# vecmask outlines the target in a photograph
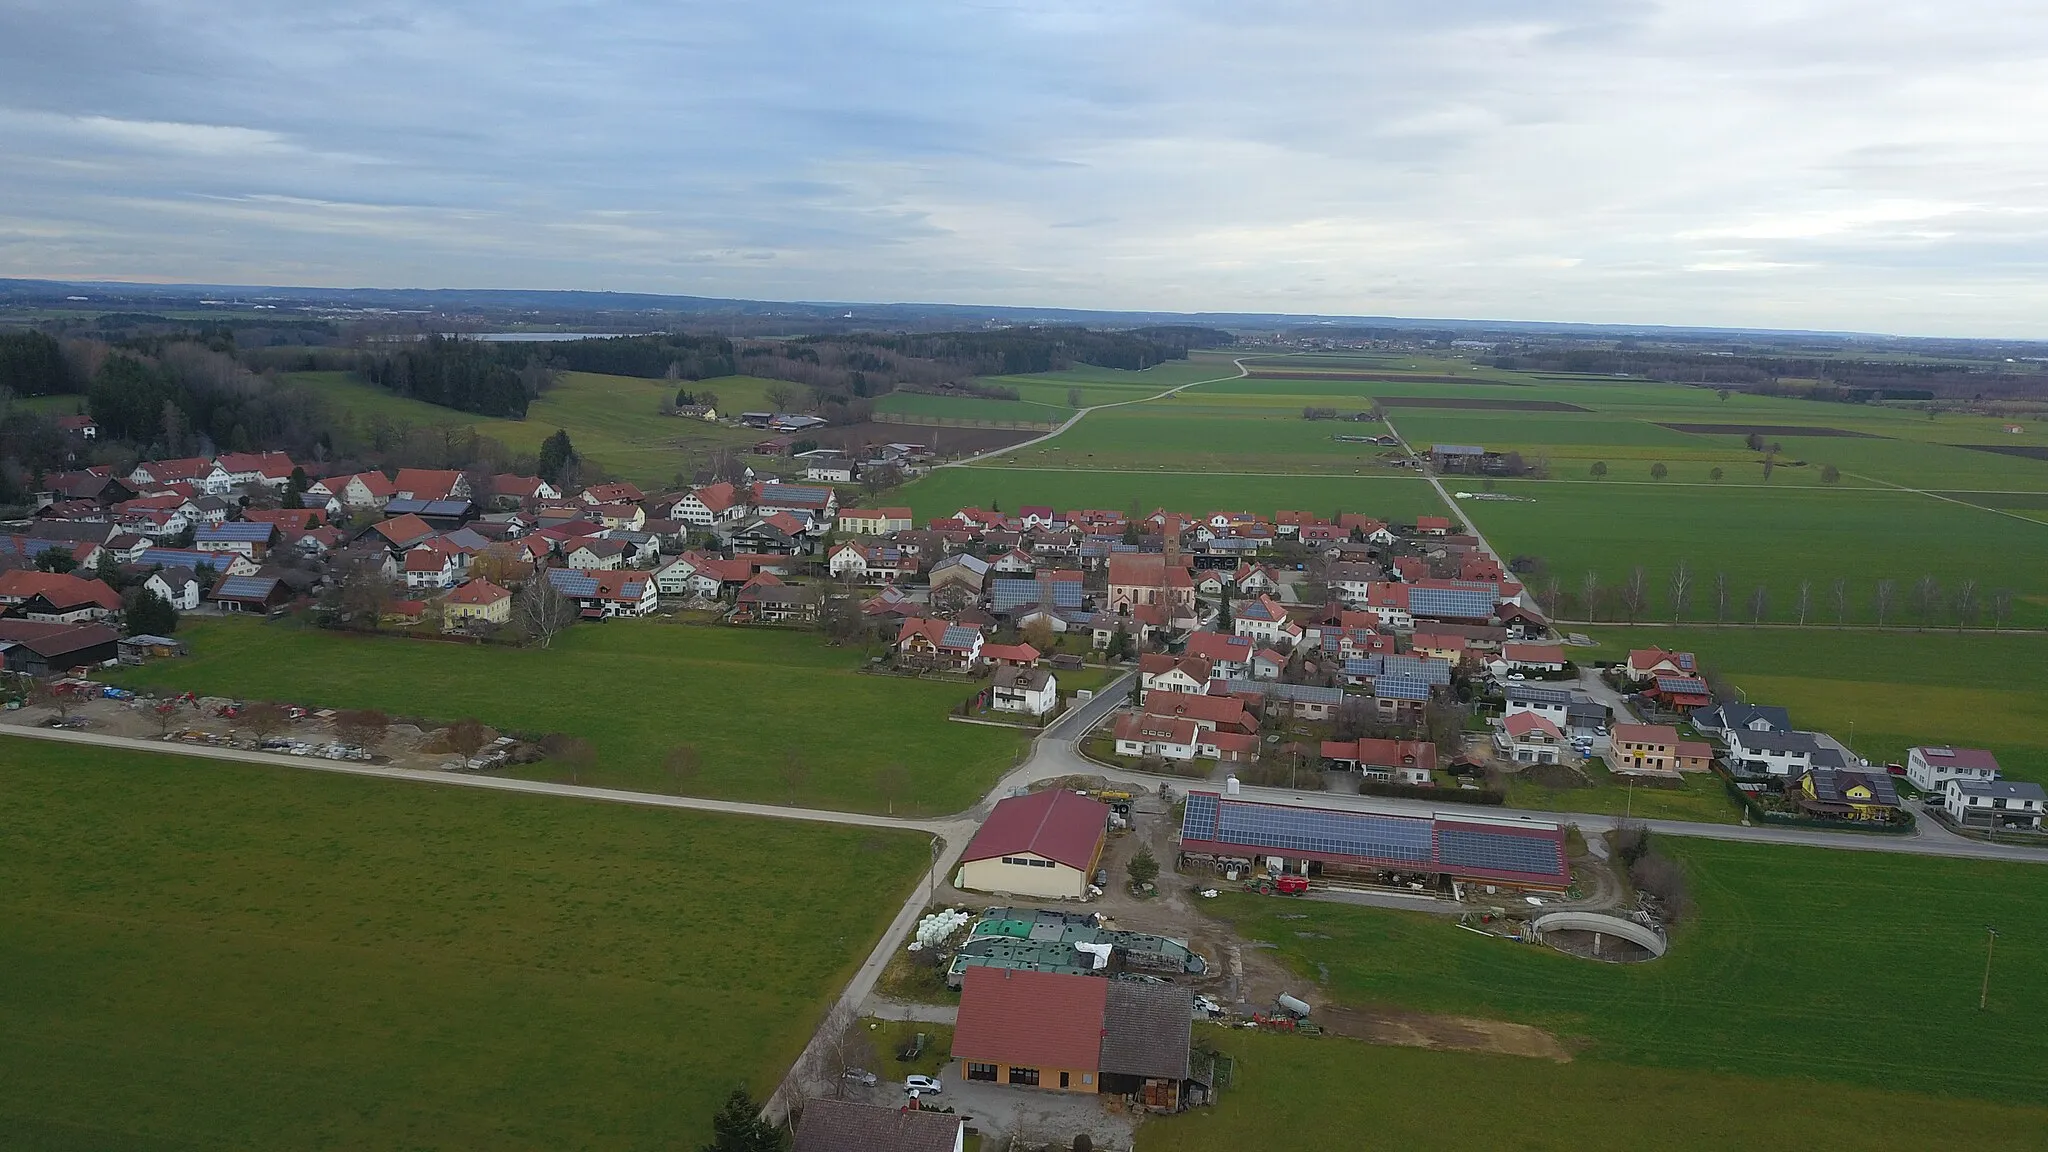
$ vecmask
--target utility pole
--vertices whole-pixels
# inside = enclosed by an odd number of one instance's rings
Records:
[[[1980,1012],[1987,1008],[1989,985],[1993,952],[1998,933],[1997,929],[1992,926],[1987,926],[1987,949],[1986,962],[1980,994]]]

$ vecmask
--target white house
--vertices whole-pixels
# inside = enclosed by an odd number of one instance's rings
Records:
[[[1821,743],[1814,734],[1805,732],[1754,731],[1746,729],[1734,729],[1727,732],[1728,760],[1738,775],[1766,775],[1794,780],[1814,767],[1845,767],[1844,759]]]
[[[1213,669],[1211,662],[1195,656],[1174,657],[1169,654],[1145,654],[1140,657],[1140,687],[1144,690],[1154,689],[1195,694],[1206,694]]]
[[[2038,829],[2042,827],[2044,810],[2048,810],[2048,795],[2038,783],[2007,781],[1977,782],[1951,777],[1945,785],[1944,808],[1950,819],[1961,825],[2000,829],[2018,827]]]
[[[165,568],[150,575],[144,582],[144,586],[169,602],[174,609],[184,612],[197,610],[203,590],[192,570],[184,568]]]
[[[1562,646],[1546,644],[1508,643],[1503,646],[1502,657],[1508,668],[1515,671],[1550,673],[1564,672],[1567,661]]]
[[[748,514],[748,505],[733,484],[721,482],[697,487],[679,498],[668,509],[668,518],[699,527],[707,527],[741,520]]]
[[[1506,690],[1506,704],[1503,715],[1507,717],[1525,713],[1539,716],[1561,730],[1569,723],[1569,710],[1574,698],[1570,690],[1515,683],[1511,683]]]
[[[1991,783],[1999,778],[2000,768],[1994,755],[1987,750],[1960,748],[1948,746],[1932,746],[1910,748],[1906,766],[1907,779],[1922,792],[1942,792],[1951,779],[1973,784]]]
[[[1118,755],[1141,757],[1155,755],[1167,760],[1186,761],[1194,759],[1199,749],[1201,734],[1195,722],[1187,719],[1145,714],[1132,714],[1120,718],[1115,727],[1115,750]]]
[[[1057,707],[1057,681],[1049,669],[1013,666],[1001,668],[995,675],[992,693],[992,706],[995,710],[1039,717],[1050,715]]]
[[[1502,756],[1518,764],[1553,764],[1561,762],[1564,739],[1558,726],[1546,718],[1531,712],[1509,714],[1501,721],[1494,738],[1495,746]]]
[[[1233,631],[1235,635],[1249,638],[1262,644],[1270,644],[1284,640],[1291,642],[1299,638],[1301,629],[1289,621],[1285,609],[1270,597],[1262,596],[1235,606],[1233,616]]]

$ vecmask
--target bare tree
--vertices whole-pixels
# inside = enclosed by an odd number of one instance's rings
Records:
[[[911,785],[909,770],[902,763],[891,763],[878,769],[874,776],[874,788],[885,800],[889,814],[893,815],[894,803],[909,792]]]
[[[251,734],[260,742],[275,734],[289,722],[284,708],[276,704],[267,702],[252,702],[243,706],[231,722],[234,726]]]
[[[1848,608],[1848,583],[1846,578],[1838,577],[1833,581],[1831,590],[1834,603],[1836,608],[1838,625],[1845,625]]]
[[[572,785],[580,785],[584,774],[596,761],[595,749],[586,741],[578,737],[562,734],[553,734],[542,742],[543,751],[549,760],[558,764],[565,770]]]
[[[1633,568],[1622,590],[1621,599],[1630,623],[1635,624],[1647,604],[1647,582],[1645,572],[1641,565]]]
[[[828,1064],[821,1072],[832,1079],[834,1098],[843,1098],[849,1081],[845,1074],[849,1070],[869,1071],[879,1065],[880,1057],[868,1027],[853,1013],[844,1009],[844,1004],[836,1006],[828,1019],[827,1028],[841,1024],[836,1031],[821,1031],[821,1035],[828,1037]]]
[[[2013,594],[2009,589],[2000,588],[1993,591],[1991,595],[1991,610],[1994,627],[2003,629],[2010,620]]]
[[[1554,620],[1558,614],[1558,607],[1561,594],[1561,587],[1559,579],[1554,574],[1549,580],[1545,594],[1545,606],[1547,614]]]
[[[787,384],[770,384],[764,391],[764,395],[771,409],[778,412],[788,412],[794,405],[799,394],[795,388]]]
[[[793,746],[786,749],[782,766],[778,774],[792,804],[808,778],[808,769],[804,761],[801,750]]]
[[[1875,583],[1873,605],[1877,624],[1880,629],[1884,627],[1893,606],[1896,588],[1895,581],[1888,579],[1881,579]]]
[[[30,704],[50,709],[55,712],[60,721],[67,720],[80,699],[79,695],[68,687],[59,687],[53,679],[32,682],[28,695]]]
[[[334,727],[337,739],[371,752],[385,738],[389,727],[389,718],[385,713],[375,710],[350,710],[342,712],[337,716]]]
[[[1725,570],[1717,570],[1714,577],[1714,587],[1716,602],[1716,623],[1725,623],[1729,606],[1730,588],[1729,578]]]
[[[1752,593],[1751,599],[1752,623],[1759,623],[1767,608],[1768,600],[1767,584],[1758,583]]]
[[[1597,611],[1600,588],[1598,572],[1589,569],[1582,578],[1580,593],[1582,614],[1589,620],[1597,619]]]
[[[1910,594],[1911,598],[1910,602],[1912,609],[1920,624],[1920,628],[1924,630],[1933,622],[1940,605],[1940,588],[1937,580],[1930,574],[1924,574],[1913,586]]]
[[[1674,622],[1682,620],[1689,604],[1694,575],[1687,561],[1681,559],[1671,575],[1670,590]]]
[[[172,728],[176,725],[178,708],[176,700],[164,700],[153,705],[149,710],[151,718],[156,725],[159,736],[167,736]]]
[[[516,605],[518,623],[532,643],[542,648],[550,647],[554,638],[573,624],[579,615],[579,607],[558,589],[544,571],[526,581],[519,594]]]
[[[1796,614],[1798,624],[1802,626],[1806,623],[1811,604],[1812,583],[1807,579],[1802,579],[1797,587]]]
[[[1973,578],[1966,578],[1958,584],[1954,594],[1953,610],[1957,631],[1961,632],[1967,624],[1974,623],[1979,609],[1978,596],[1978,582]]]
[[[444,739],[451,749],[463,756],[465,760],[472,758],[489,742],[490,732],[478,719],[466,718],[449,725],[444,734]]]
[[[693,745],[683,744],[672,748],[665,757],[664,765],[675,786],[676,793],[680,795],[687,793],[690,785],[696,780],[701,768],[699,752]]]

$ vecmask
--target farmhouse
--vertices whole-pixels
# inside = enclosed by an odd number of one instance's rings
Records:
[[[291,590],[280,580],[272,577],[227,575],[220,578],[206,597],[222,612],[252,612],[263,613],[287,603],[291,598]]]
[[[963,1152],[966,1119],[957,1113],[928,1111],[915,1108],[876,1105],[821,1097],[805,1102],[794,1137],[793,1152]]]
[[[620,616],[634,617],[650,614],[658,607],[658,592],[652,573],[632,570],[585,570],[572,568],[546,569],[546,578],[567,598],[577,603],[585,619],[602,619]]]
[[[1354,741],[1323,741],[1321,747],[1322,757],[1334,767],[1342,770],[1359,772],[1364,778],[1414,786],[1432,785],[1438,750],[1434,744],[1424,741],[1362,738]]]
[[[980,661],[983,639],[981,632],[974,628],[951,624],[945,620],[911,617],[902,621],[896,641],[899,658],[912,663],[959,670],[970,670]]]
[[[201,552],[231,552],[259,560],[267,554],[276,536],[276,528],[271,524],[247,521],[231,521],[213,525],[202,525],[195,530],[194,547]]]
[[[1120,716],[1114,728],[1114,747],[1117,755],[1140,757],[1156,756],[1168,760],[1183,762],[1193,760],[1199,752],[1204,733],[1193,720],[1145,713]]]
[[[1913,785],[1923,791],[1932,793],[1944,791],[1948,782],[1954,780],[1972,784],[1988,783],[1998,779],[2001,771],[1996,757],[1988,750],[1959,748],[1948,746],[1916,747],[1909,750],[1906,767],[1906,776]]]
[[[1221,730],[1251,733],[1257,731],[1257,721],[1246,710],[1243,702],[1234,696],[1181,693],[1154,689],[1143,693],[1142,711],[1151,715],[1192,720],[1202,731]]]
[[[1951,820],[1964,827],[1982,827],[1996,830],[2014,828],[2042,829],[2044,809],[2048,809],[2048,795],[2039,784],[2028,782],[1974,781],[1951,777],[1943,787],[1944,809]]]
[[[447,630],[455,630],[472,625],[503,625],[509,623],[513,596],[509,590],[482,579],[473,579],[451,590],[443,599],[443,627]]]
[[[94,623],[71,624],[13,619],[0,619],[0,670],[43,676],[78,668],[101,665],[117,659],[119,634],[110,626]]]
[[[1066,790],[1055,788],[998,801],[963,853],[957,877],[958,887],[1054,899],[1084,898],[1106,842],[1110,813],[1109,806]]]
[[[79,623],[106,619],[122,610],[120,595],[100,580],[82,578],[75,575],[18,569],[0,572],[0,609],[7,615],[54,623]]]

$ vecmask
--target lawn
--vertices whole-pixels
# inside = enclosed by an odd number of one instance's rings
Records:
[[[641,620],[578,625],[547,650],[458,645],[324,632],[292,624],[231,620],[190,621],[180,636],[192,645],[192,657],[124,671],[118,679],[132,686],[344,708],[366,707],[442,721],[474,716],[496,727],[535,735],[561,731],[590,741],[598,756],[580,783],[652,791],[677,791],[662,765],[667,751],[685,743],[698,749],[702,768],[689,793],[737,800],[883,812],[891,800],[876,787],[877,771],[898,763],[908,770],[909,787],[893,801],[898,814],[950,813],[970,807],[1014,760],[1023,740],[1007,730],[947,722],[946,710],[969,693],[965,685],[857,673],[863,653],[829,647],[815,634]],[[560,780],[561,769],[544,761],[519,773]],[[802,769],[793,787],[784,777],[792,754]]]
[[[1546,1028],[1576,1047],[1581,1059],[1607,1064],[1779,1078],[1795,1077],[1999,1101],[2048,1099],[2048,1034],[2035,1025],[2048,988],[2048,866],[1664,838],[1658,844],[1686,865],[1698,913],[1678,930],[1667,958],[1643,965],[1605,965],[1466,932],[1442,916],[1228,894],[1213,905],[1247,939],[1270,941],[1302,973],[1329,972],[1320,994],[1333,1001],[1512,1020]],[[2001,929],[1988,1012],[1976,1010],[1989,924]]]
[[[328,1148],[692,1148],[708,1135],[708,1117],[737,1081],[765,1095],[879,934],[927,856],[923,837],[455,789],[8,739],[0,742],[0,841],[0,971],[0,1146],[113,1150]],[[832,867],[793,885],[783,868],[800,859],[831,859]]]
[[[490,419],[401,397],[340,372],[294,374],[289,378],[314,386],[330,399],[358,432],[365,432],[373,416],[418,427],[474,427],[478,433],[498,439],[517,452],[537,452],[541,441],[558,428],[566,430],[578,451],[595,465],[625,479],[647,485],[668,486],[679,473],[686,476],[718,448],[742,449],[760,439],[759,432],[697,421],[659,417],[659,406],[679,387],[675,382],[587,373],[564,373],[558,386],[533,401],[524,420]],[[687,384],[692,391],[716,393],[721,412],[764,407],[765,389],[779,382],[749,377],[733,377]]]
[[[1159,507],[1196,514],[1228,509],[1269,515],[1280,509],[1304,509],[1327,515],[1340,509],[1411,523],[1417,515],[1442,514],[1444,505],[1427,483],[1411,474],[1358,477],[1298,477],[1147,473],[1126,471],[1061,470],[994,467],[940,468],[889,497],[909,503],[920,521],[950,515],[966,506],[988,507],[993,500],[1007,510],[1028,504],[1047,504],[1063,511],[1091,508],[1127,510],[1135,504],[1147,513]]]
[[[1696,652],[1703,664],[1756,702],[1787,706],[1796,725],[1828,731],[1871,759],[1902,762],[1909,746],[1948,743],[1992,748],[2009,776],[2048,784],[2048,693],[2048,636],[1963,634],[1951,631],[1755,628],[1613,628],[1592,631],[1604,647],[1586,658],[1619,661],[1631,647],[1672,646]]]
[[[1072,410],[1065,407],[1020,400],[995,399],[967,396],[941,396],[916,393],[892,393],[876,401],[876,412],[939,418],[972,422],[1021,423],[1054,427],[1072,415]]]
[[[1149,1121],[1138,1130],[1137,1152],[1226,1152],[1270,1148],[1300,1152],[1482,1148],[1548,1152],[1757,1149],[1809,1152],[1914,1152],[1935,1146],[1990,1151],[2036,1149],[2048,1107],[1927,1097],[1902,1084],[1879,1089],[1579,1061],[1561,1065],[1522,1058],[1378,1046],[1336,1037],[1312,1039],[1204,1027],[1196,1037],[1233,1057],[1235,1082],[1216,1107]]]
[[[1717,777],[1709,773],[1691,773],[1672,785],[1649,781],[1631,787],[1624,781],[1618,782],[1597,760],[1585,769],[1594,784],[1579,788],[1548,788],[1518,776],[1511,778],[1506,802],[1513,808],[1631,816],[1641,818],[1723,823],[1738,823],[1741,815]]]

